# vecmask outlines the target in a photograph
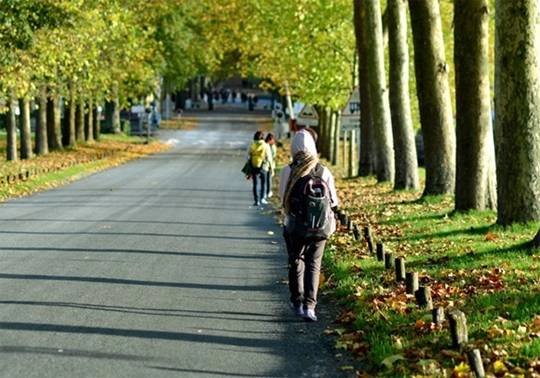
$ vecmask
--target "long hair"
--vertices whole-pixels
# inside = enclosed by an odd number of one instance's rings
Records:
[[[291,165],[291,170],[285,191],[283,203],[284,207],[285,213],[288,214],[290,210],[290,198],[293,188],[299,179],[309,174],[315,167],[319,161],[318,157],[316,155],[310,154],[304,151],[298,151],[294,156],[293,162]]]

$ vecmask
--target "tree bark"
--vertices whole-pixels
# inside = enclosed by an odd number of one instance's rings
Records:
[[[6,149],[7,157],[6,157],[8,161],[18,161],[17,144],[17,123],[15,111],[15,101],[12,95],[8,98],[8,103],[7,126],[6,125],[7,133],[7,147]]]
[[[20,115],[19,119],[20,123],[20,155],[21,159],[30,159],[33,157],[32,148],[31,130],[30,109],[30,102],[27,98],[19,99],[19,103]]]
[[[85,131],[86,141],[92,144],[95,140],[94,135],[94,124],[93,117],[94,113],[93,111],[94,109],[93,100],[91,96],[88,101],[88,107],[87,112],[85,116]]]
[[[363,25],[365,18],[364,11],[363,0],[354,0],[354,20],[356,43],[358,55],[359,82],[361,117],[359,171],[359,176],[368,176],[374,173],[375,167],[374,155],[372,153],[373,138],[371,113],[369,95],[369,77],[366,60],[366,55],[367,43],[363,29]]]
[[[334,116],[333,119],[333,142],[332,165],[339,165],[340,163],[339,153],[340,149],[341,124],[341,116],[339,111],[333,111]]]
[[[84,101],[81,97],[76,105],[76,122],[75,120],[76,128],[76,138],[77,142],[84,142],[85,140],[85,106]]]
[[[454,38],[455,38],[454,57],[456,72],[456,128],[457,144],[455,206],[457,210],[484,209],[489,208],[495,204],[495,198],[487,198],[495,192],[487,187],[490,182],[490,166],[496,163],[489,159],[494,144],[491,119],[491,97],[489,75],[489,19],[488,0],[454,0],[455,17]]]
[[[530,243],[529,247],[532,248],[540,248],[540,230],[539,230],[532,241]]]
[[[53,150],[57,150],[62,149],[61,130],[61,120],[60,105],[59,96],[51,94],[48,98],[47,103],[47,131],[48,143],[49,149]]]
[[[384,49],[382,37],[382,21],[380,7],[380,2],[378,1],[366,1],[361,4],[365,9],[365,22],[363,25],[365,34],[371,37],[367,46],[366,55],[369,77],[370,75],[369,86],[374,134],[375,138],[377,162],[376,173],[378,181],[394,181],[395,169],[392,128],[388,93],[386,85],[386,79],[384,59]]]
[[[537,1],[523,0],[496,0],[496,35],[495,100],[497,155],[498,223],[505,225],[516,222],[540,221],[540,73],[538,69],[540,65],[540,5]]]
[[[121,133],[120,111],[120,106],[118,90],[118,85],[116,84],[113,88],[114,99],[113,100],[113,105],[114,105],[112,117],[112,125],[113,131],[116,135],[117,134]]]
[[[390,102],[394,140],[396,174],[394,189],[419,189],[417,154],[410,106],[409,77],[409,55],[407,37],[407,25],[406,0],[388,0],[386,12],[388,19],[390,70]]]
[[[96,103],[94,106],[93,113],[93,131],[94,137],[96,141],[99,141],[101,133],[101,112],[99,109],[99,104]]]
[[[424,195],[453,193],[455,185],[455,150],[456,146],[450,92],[448,80],[448,68],[446,62],[442,28],[438,0],[409,0],[409,4],[413,37],[416,80],[422,131],[424,140],[426,179]]]
[[[72,82],[69,85],[69,97],[66,102],[64,122],[63,143],[64,147],[74,147],[76,144],[76,110],[75,93],[74,88]]]
[[[44,155],[49,153],[48,145],[47,124],[47,91],[46,87],[42,87],[39,92],[38,96],[37,101],[39,107],[36,122],[36,155]]]

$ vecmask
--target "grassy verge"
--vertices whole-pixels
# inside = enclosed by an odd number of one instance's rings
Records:
[[[80,144],[77,148],[56,152],[26,160],[14,162],[5,162],[5,144],[0,144],[0,200],[27,195],[38,191],[60,186],[92,173],[122,164],[128,161],[153,153],[165,150],[170,147],[155,141],[145,145],[145,138],[122,135],[103,135],[100,141],[92,144]]]
[[[492,212],[453,213],[453,199],[445,196],[421,198],[420,192],[392,191],[390,184],[377,184],[373,178],[336,179],[342,206],[351,214],[354,221],[361,226],[369,224],[375,241],[384,243],[385,250],[406,259],[406,271],[419,273],[421,285],[431,287],[433,306],[459,310],[465,313],[468,325],[469,347],[480,349],[488,376],[540,376],[540,251],[528,250],[524,244],[535,236],[540,224],[518,225],[506,228],[495,225],[496,215]],[[417,377],[440,376],[466,377],[473,376],[467,364],[466,350],[453,350],[447,321],[440,325],[432,323],[431,312],[417,307],[414,296],[405,293],[405,283],[396,283],[394,271],[384,269],[384,264],[369,254],[366,241],[355,241],[345,228],[341,228],[328,245],[324,258],[325,280],[322,291],[336,298],[343,311],[326,334],[339,336],[335,347],[353,354],[365,369],[359,376]]]

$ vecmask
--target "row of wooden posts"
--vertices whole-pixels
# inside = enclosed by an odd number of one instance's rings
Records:
[[[467,350],[467,354],[470,366],[477,377],[481,378],[485,377],[485,372],[482,359],[481,354],[479,349],[467,349],[468,339],[468,334],[467,323],[465,315],[462,311],[453,308],[446,313],[443,307],[434,307],[431,295],[431,290],[429,286],[419,286],[419,272],[407,272],[405,268],[405,258],[401,256],[396,258],[393,254],[385,250],[383,243],[376,243],[375,255],[378,261],[384,262],[384,267],[388,270],[393,269],[395,272],[395,279],[397,283],[405,282],[406,293],[415,296],[416,302],[419,308],[432,312],[432,322],[441,326],[444,322],[447,315],[452,341],[452,347],[457,350]],[[341,224],[346,226],[348,231],[352,233],[354,240],[360,241],[361,235],[359,226],[351,219],[350,215],[345,212],[340,210],[338,216]],[[364,236],[370,255],[374,255],[373,239],[369,225],[365,225],[363,229]]]
[[[93,157],[80,158],[73,160],[69,160],[58,162],[51,166],[37,167],[33,167],[26,169],[22,168],[19,172],[2,175],[0,173],[0,185],[11,185],[22,182],[39,175],[55,172],[69,168],[76,165],[88,163],[92,161],[100,160],[111,156],[117,153],[119,151],[110,150],[99,152],[92,156]]]

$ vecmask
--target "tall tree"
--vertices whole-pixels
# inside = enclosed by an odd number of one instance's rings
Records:
[[[47,103],[47,128],[48,146],[50,150],[57,150],[62,149],[61,130],[61,115],[60,110],[59,96],[55,94],[50,94]]]
[[[42,86],[39,91],[38,96],[36,99],[38,105],[38,109],[36,123],[36,155],[42,155],[50,153],[48,147],[47,124],[47,91],[45,86]]]
[[[15,102],[14,98],[11,94],[8,99],[7,125],[7,146],[6,150],[7,154],[7,161],[18,161],[17,144],[17,123],[15,109]]]
[[[358,60],[360,100],[361,112],[360,111],[361,121],[361,127],[359,167],[359,176],[367,176],[375,173],[375,163],[373,151],[373,126],[371,114],[369,95],[369,77],[366,58],[367,52],[367,38],[363,32],[364,28],[365,13],[363,4],[364,0],[354,0],[354,22]]]
[[[409,0],[409,5],[414,48],[414,58],[417,88],[422,132],[424,141],[426,176],[424,195],[453,193],[455,185],[455,131],[453,119],[451,98],[448,80],[448,67],[446,61],[439,5],[439,0]]]
[[[417,155],[411,114],[409,84],[409,55],[407,37],[407,0],[388,0],[386,13],[388,24],[389,51],[390,65],[389,91],[392,120],[392,125],[394,136],[395,160],[396,171],[394,189],[419,189]]]
[[[496,193],[494,149],[491,114],[491,98],[489,74],[489,8],[488,0],[454,0],[455,22],[454,34],[455,42],[454,47],[456,101],[456,124],[457,146],[455,204],[457,210],[496,208]]]
[[[498,223],[505,224],[540,220],[540,76],[539,72],[540,62],[540,5],[537,1],[525,0],[496,0],[496,35],[495,100],[497,156],[498,216]]]
[[[22,98],[19,101],[20,118],[19,116],[20,124],[20,155],[21,159],[31,159],[33,156],[32,148],[31,129],[31,118],[30,101],[26,98]]]
[[[392,128],[389,101],[386,80],[382,26],[382,19],[379,0],[373,1],[365,1],[362,5],[365,9],[365,20],[363,33],[370,36],[366,54],[369,77],[369,94],[376,148],[377,154],[377,160],[376,173],[378,181],[394,181],[395,169]]]

